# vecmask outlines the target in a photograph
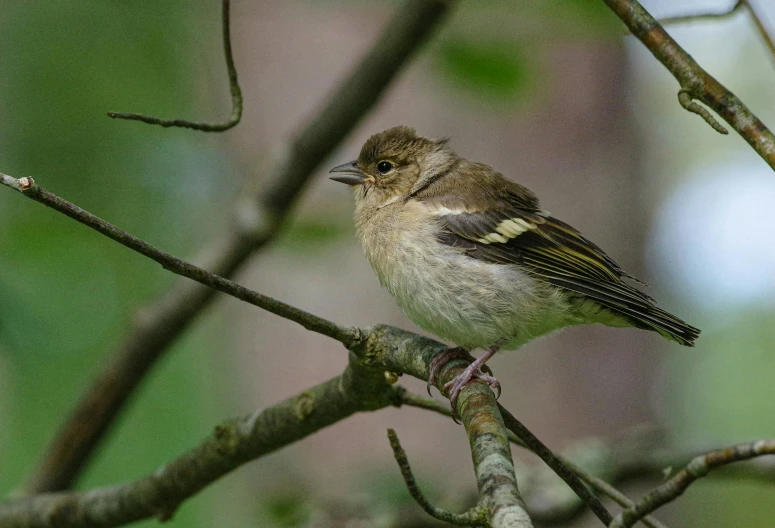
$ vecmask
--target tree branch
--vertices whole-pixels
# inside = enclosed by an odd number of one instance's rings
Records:
[[[181,503],[221,477],[245,463],[270,453],[360,411],[371,411],[399,403],[397,388],[386,383],[382,370],[365,367],[353,358],[343,374],[274,405],[242,418],[227,421],[215,427],[214,432],[197,447],[159,468],[151,474],[133,482],[81,492],[48,493],[0,503],[0,526],[6,528],[107,528],[149,518],[169,519]]]
[[[385,370],[427,377],[428,365],[435,354],[445,347],[439,343],[396,329],[381,326],[359,330],[359,338],[353,342],[349,365],[342,375],[250,416],[221,424],[201,445],[160,468],[152,474],[133,482],[82,492],[48,493],[0,503],[0,525],[4,528],[63,528],[88,526],[98,528],[116,526],[151,517],[169,518],[183,501],[240,465],[278,449],[359,411],[372,411],[391,405],[401,405],[402,388],[388,384],[384,375]],[[498,414],[493,394],[485,383],[471,383],[460,394],[461,417],[469,435],[485,518],[493,528],[531,527],[530,521],[521,505],[507,442],[503,448],[506,431]],[[463,370],[460,361],[443,369],[439,382],[440,386]]]
[[[63,214],[140,254],[158,263],[165,269],[258,307],[297,323],[309,330],[332,338],[348,346],[358,337],[357,329],[340,326],[330,321],[244,287],[156,248],[144,241],[40,187],[29,177],[17,180],[10,176],[0,173],[0,184],[17,190],[29,198]]]
[[[108,117],[130,120],[135,120],[164,127],[178,127],[207,132],[222,132],[230,129],[240,122],[243,110],[243,99],[241,89],[238,82],[237,73],[233,58],[230,31],[230,0],[222,0],[222,37],[232,102],[232,112],[229,120],[221,123],[198,122],[181,119],[165,119],[147,115],[134,113],[107,112]]]
[[[271,240],[282,224],[288,212],[316,168],[376,103],[398,73],[454,4],[451,0],[407,0],[395,13],[369,52],[342,82],[318,113],[281,151],[281,155],[268,173],[268,185],[247,193],[236,209],[236,224],[214,238],[195,261],[223,277],[232,277],[247,260]],[[137,314],[131,328],[104,369],[59,430],[25,488],[27,494],[68,488],[81,474],[89,458],[145,375],[184,331],[213,301],[216,291],[185,280],[177,282],[152,304]]]
[[[571,471],[577,475],[593,489],[602,495],[607,496],[616,503],[624,508],[633,507],[635,503],[615,487],[604,480],[585,470],[567,458],[558,456],[568,468]],[[661,521],[651,516],[645,516],[639,520],[649,528],[667,528]]]
[[[721,450],[713,451],[695,458],[683,469],[670,479],[647,494],[633,505],[620,513],[611,524],[611,528],[629,528],[644,516],[654,511],[665,504],[676,499],[696,480],[705,476],[712,470],[725,465],[761,456],[775,454],[775,440],[762,440],[751,443],[740,444]]]
[[[664,29],[642,6],[637,0],[603,0],[627,26],[633,35],[637,37],[668,70],[680,84],[679,92],[685,92],[682,103],[687,109],[686,99],[695,99],[701,101],[712,109],[746,140],[753,148],[771,167],[775,170],[775,136],[753,113],[745,104],[702,68]]]

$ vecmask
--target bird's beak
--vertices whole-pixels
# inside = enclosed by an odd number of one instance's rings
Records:
[[[341,173],[341,175],[330,176],[330,179],[339,182],[352,186],[363,184],[366,177],[361,169],[357,165],[356,160],[348,163],[337,166],[330,170],[329,173]]]

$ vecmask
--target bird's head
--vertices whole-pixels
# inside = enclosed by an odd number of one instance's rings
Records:
[[[354,187],[356,200],[361,205],[380,207],[411,196],[428,185],[436,178],[446,172],[457,163],[458,157],[446,144],[448,139],[435,140],[417,136],[413,128],[398,126],[371,136],[364,144],[357,160],[333,168],[330,172],[334,174],[331,179]]]

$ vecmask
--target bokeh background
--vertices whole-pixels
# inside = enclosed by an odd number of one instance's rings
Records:
[[[348,189],[327,180],[326,168],[353,159],[367,136],[395,124],[413,125],[424,136],[449,136],[460,155],[487,162],[538,193],[546,209],[580,229],[634,274],[644,279],[664,306],[704,330],[696,348],[685,349],[643,332],[592,327],[571,329],[491,361],[504,386],[501,401],[552,447],[560,448],[585,437],[608,437],[643,423],[662,425],[677,447],[695,449],[775,436],[773,404],[775,285],[775,175],[737,135],[721,136],[677,104],[675,81],[637,41],[623,35],[619,22],[598,0],[464,1],[345,144],[321,165],[280,236],[238,278],[249,287],[348,325],[387,323],[415,330],[377,283],[354,238]],[[0,170],[18,177],[32,175],[41,185],[178,256],[189,257],[230,224],[235,201],[246,179],[260,182],[278,147],[313,113],[371,43],[397,3],[348,0],[237,0],[232,3],[233,45],[247,107],[241,125],[226,134],[208,134],[109,120],[106,111],[137,111],[168,117],[221,120],[230,113],[217,1],[5,0],[0,11]],[[107,360],[135,311],[176,280],[162,268],[69,220],[6,190],[0,190],[0,493],[9,496],[25,480],[64,417]],[[169,526],[421,526],[426,521],[403,487],[385,437],[385,427],[397,428],[423,488],[438,505],[461,509],[476,491],[466,438],[450,420],[411,408],[359,415],[237,471],[184,504]],[[207,312],[152,372],[91,464],[79,488],[103,485],[140,477],[195,444],[220,420],[271,404],[341,372],[347,354],[337,343],[225,297]],[[671,32],[704,67],[735,92],[771,127],[775,124],[775,62],[743,11],[727,19],[672,27]],[[660,517],[683,527],[772,526],[775,513],[772,485],[707,478]],[[657,16],[726,8],[730,2],[652,0],[644,3]],[[771,25],[775,9],[759,2]],[[401,380],[412,389],[425,390],[417,380]],[[646,489],[641,485],[625,488],[636,497]],[[595,526],[597,521],[585,516],[576,525]]]

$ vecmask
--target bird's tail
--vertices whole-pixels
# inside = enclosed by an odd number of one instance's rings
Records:
[[[621,281],[593,282],[589,280],[585,282],[555,279],[554,283],[578,294],[583,294],[585,300],[595,306],[592,310],[595,314],[591,319],[610,326],[620,327],[633,326],[638,328],[657,332],[666,338],[685,346],[693,346],[695,341],[699,336],[700,330],[656,306],[655,300],[639,290]],[[615,318],[601,316],[600,309],[605,310]],[[588,304],[582,311],[591,310]]]
[[[675,316],[653,305],[646,309],[634,310],[630,310],[626,314],[638,328],[655,331],[668,339],[675,341],[684,346],[694,346],[694,342],[699,336],[700,330],[692,326]]]

